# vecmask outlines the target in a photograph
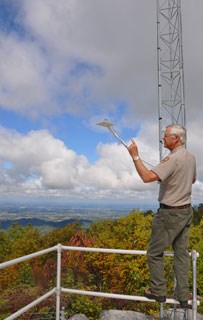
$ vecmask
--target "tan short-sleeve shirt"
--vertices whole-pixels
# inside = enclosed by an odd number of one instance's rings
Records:
[[[160,187],[158,201],[167,205],[174,206],[178,206],[191,203],[192,184],[196,178],[196,164],[195,157],[190,153],[182,146],[175,149],[165,158],[157,165],[152,169],[160,178]]]

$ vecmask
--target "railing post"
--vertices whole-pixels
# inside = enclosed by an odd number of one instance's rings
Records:
[[[164,308],[163,303],[160,303],[160,320],[163,320],[164,318]]]
[[[60,314],[60,320],[66,320],[65,317],[65,307],[62,307]]]
[[[57,246],[57,277],[56,294],[56,320],[60,320],[60,304],[61,288],[61,258],[62,246],[63,245],[59,244]]]
[[[192,315],[193,320],[196,320],[197,318],[197,269],[196,271],[197,263],[197,259],[198,255],[196,251],[194,250],[192,250],[191,253],[192,259],[192,263],[193,279],[193,286],[192,309]]]

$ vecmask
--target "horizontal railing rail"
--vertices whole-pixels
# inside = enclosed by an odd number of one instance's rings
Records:
[[[141,296],[137,296],[99,292],[82,290],[66,288],[61,287],[61,254],[63,250],[70,251],[98,252],[103,253],[121,254],[140,255],[146,255],[148,251],[138,250],[110,249],[106,248],[83,247],[69,246],[65,246],[58,244],[56,246],[36,252],[31,254],[8,261],[0,264],[0,269],[2,269],[21,262],[52,252],[57,251],[57,272],[56,287],[34,301],[8,317],[4,320],[11,320],[15,319],[49,297],[54,294],[56,295],[56,320],[60,320],[60,302],[61,292],[72,294],[76,294],[93,296],[109,298],[131,300],[136,301],[149,302],[157,302],[154,300],[150,300],[145,297]],[[196,273],[196,263],[199,256],[198,252],[194,250],[189,253],[192,259],[193,286],[193,299],[187,302],[192,306],[192,310],[193,320],[197,320],[197,306],[199,305],[199,301],[197,301],[197,293],[196,282],[197,278]],[[165,303],[173,304],[175,305],[179,303],[177,300],[171,298],[167,298]],[[175,253],[171,252],[164,252],[165,256],[173,257]],[[163,308],[160,308],[160,312],[162,312]]]
[[[50,247],[50,248],[35,252],[35,253],[30,254],[14,259],[6,262],[0,263],[0,269],[2,269],[9,266],[31,259],[42,255],[48,253],[55,251],[57,251],[58,246],[57,245],[53,247]]]
[[[56,288],[53,289],[37,299],[32,302],[24,307],[25,308],[22,308],[10,316],[5,319],[7,320],[11,320],[15,319],[20,316],[24,313],[28,311],[32,308],[34,307],[51,296],[56,293]]]

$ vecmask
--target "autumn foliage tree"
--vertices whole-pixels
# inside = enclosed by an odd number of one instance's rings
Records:
[[[54,246],[59,243],[73,247],[89,247],[134,250],[146,251],[151,231],[152,212],[145,214],[141,212],[133,211],[126,216],[112,220],[99,220],[91,224],[88,229],[83,229],[79,223],[74,224],[42,234],[32,226],[22,227],[18,225],[14,225],[7,231],[0,230],[0,238],[2,245],[0,249],[0,256],[1,262]],[[90,252],[76,250],[63,250],[61,273],[62,287],[94,291],[133,295],[143,295],[144,288],[150,286],[149,273],[145,255]],[[56,251],[55,251],[5,269],[0,272],[0,314],[6,316],[24,306],[26,302],[36,298],[56,286],[56,270],[57,266]],[[146,303],[138,303],[122,300],[69,295],[62,294],[63,305],[69,312],[69,316],[77,312],[85,313],[91,319],[103,309],[115,308],[145,312],[158,311],[158,304]],[[197,278],[199,294],[203,295],[203,254],[203,220],[201,219],[191,227],[190,238],[190,250],[197,250],[200,254],[197,263]],[[168,288],[173,294],[173,259],[166,257],[165,266]],[[53,297],[37,307],[37,311],[53,310]],[[10,299],[12,289],[12,297],[17,296],[17,292],[22,292],[15,301]],[[28,296],[22,299],[23,292]],[[192,277],[189,284],[192,285]]]

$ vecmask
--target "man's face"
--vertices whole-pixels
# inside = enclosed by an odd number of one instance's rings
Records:
[[[166,128],[166,129],[163,136],[164,146],[164,147],[169,149],[170,150],[174,148],[172,147],[174,147],[177,140],[177,136],[175,134],[171,134],[171,128],[169,127],[170,128]]]

